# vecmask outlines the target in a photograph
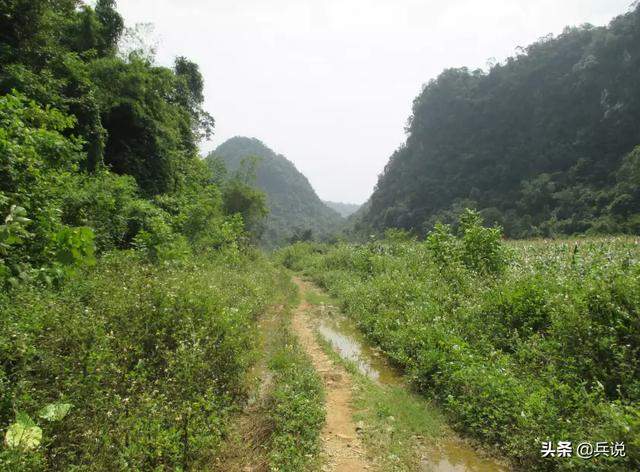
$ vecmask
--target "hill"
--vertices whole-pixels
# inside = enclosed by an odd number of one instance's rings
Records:
[[[342,217],[347,218],[357,212],[361,205],[348,203],[337,202],[323,201],[324,204],[328,207],[339,213]]]
[[[281,155],[277,154],[256,138],[234,137],[221,144],[207,159],[211,164],[217,159],[221,159],[230,173],[238,171],[246,157],[259,157],[256,170],[256,186],[266,193],[270,212],[265,223],[266,227],[262,237],[263,246],[274,248],[288,242],[292,238],[310,238],[321,240],[327,239],[336,234],[344,223],[344,219],[335,211],[324,204],[317,195],[306,177],[298,171],[293,163]]]
[[[474,207],[481,211],[486,220],[503,225],[507,235],[514,237],[546,236],[580,233],[640,233],[640,151],[632,152],[640,140],[640,5],[615,19],[606,27],[583,26],[567,28],[557,37],[545,37],[487,72],[463,68],[447,70],[426,85],[414,102],[407,129],[408,139],[391,157],[370,200],[370,208],[359,217],[356,228],[362,232],[397,227],[423,234],[438,220],[452,223],[462,207]]]

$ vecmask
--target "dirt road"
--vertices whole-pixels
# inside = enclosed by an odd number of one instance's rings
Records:
[[[371,470],[372,466],[367,460],[353,420],[352,393],[352,382],[346,370],[340,366],[333,363],[325,353],[315,337],[310,318],[311,306],[304,300],[308,287],[304,281],[298,278],[294,278],[295,283],[299,286],[302,301],[294,313],[292,324],[293,329],[298,338],[301,345],[311,359],[314,367],[324,380],[326,416],[326,423],[321,435],[322,444],[327,461],[324,470],[339,472],[353,472]]]

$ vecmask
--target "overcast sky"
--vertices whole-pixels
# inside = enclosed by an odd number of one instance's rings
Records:
[[[169,66],[176,55],[185,55],[199,64],[206,82],[206,109],[216,118],[216,137],[202,146],[204,152],[211,150],[228,138],[238,135],[256,137],[277,152],[285,155],[308,177],[321,199],[361,203],[368,198],[391,153],[405,140],[404,126],[410,114],[412,101],[426,81],[437,76],[444,68],[464,66],[485,68],[489,59],[503,60],[514,53],[516,46],[524,46],[549,33],[559,34],[566,25],[606,24],[615,16],[628,10],[631,0],[228,0],[118,0],[118,7],[128,25],[153,22],[158,62]]]

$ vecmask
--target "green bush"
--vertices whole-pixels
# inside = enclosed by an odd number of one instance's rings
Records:
[[[30,269],[50,264],[55,255],[49,250],[57,233],[64,229],[58,205],[61,193],[75,171],[81,156],[81,141],[64,137],[64,132],[74,125],[74,120],[56,110],[42,108],[22,95],[14,92],[0,97],[0,173],[3,177],[0,183],[0,213],[6,221],[2,231],[5,235],[3,261],[5,276],[16,278],[26,278]]]
[[[453,233],[450,226],[437,223],[433,231],[429,233],[426,239],[426,245],[441,268],[449,270],[461,263],[468,269],[487,274],[498,274],[505,268],[507,261],[506,251],[501,242],[502,234],[501,228],[486,228],[482,226],[482,219],[478,213],[468,209],[461,215],[457,238]]]
[[[118,176],[105,171],[101,171],[94,175],[79,174],[73,178],[70,184],[66,187],[62,198],[61,207],[63,222],[71,226],[84,226],[92,228],[96,236],[96,249],[99,253],[125,247],[127,243],[127,238],[132,239],[129,230],[128,212],[138,199],[137,194],[137,187],[134,179],[127,176]]]

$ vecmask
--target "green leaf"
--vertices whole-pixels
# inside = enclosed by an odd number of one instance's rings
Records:
[[[63,419],[68,413],[73,406],[72,404],[68,403],[59,403],[55,404],[49,404],[42,408],[39,413],[39,417],[48,421],[58,421]]]
[[[16,423],[20,423],[28,427],[35,426],[35,422],[26,413],[18,412],[16,415]]]
[[[35,425],[35,424],[31,418],[24,414],[17,414],[16,422],[9,426],[5,435],[5,442],[6,446],[13,449],[30,450],[36,449],[41,444],[42,438],[42,429]]]
[[[27,215],[27,212],[25,208],[20,206],[13,206],[11,210],[14,215],[23,217]]]

